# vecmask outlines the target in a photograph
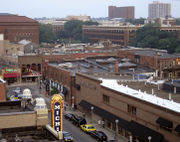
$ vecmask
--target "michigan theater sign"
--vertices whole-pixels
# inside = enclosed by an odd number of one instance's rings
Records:
[[[62,132],[63,130],[63,108],[64,102],[62,96],[58,94],[55,94],[52,98],[51,102],[52,118],[52,127],[58,132]]]

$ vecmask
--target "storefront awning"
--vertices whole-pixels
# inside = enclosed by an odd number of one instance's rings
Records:
[[[20,76],[20,74],[18,73],[5,73],[4,76],[4,78],[15,78]]]
[[[131,130],[132,134],[137,136],[141,139],[145,141],[148,141],[148,137],[151,136],[151,142],[162,142],[164,138],[163,135],[153,130],[138,123],[132,120],[130,124],[131,126]]]
[[[88,102],[84,100],[82,100],[79,104],[80,106],[90,111],[91,111],[91,107],[93,106],[94,108],[93,112],[98,115],[107,120],[113,123],[115,123],[115,120],[119,120],[119,121],[118,125],[123,128],[129,131],[131,130],[131,128],[129,124],[130,124],[129,122],[117,116],[116,116],[113,114],[107,111],[96,106],[91,104]]]
[[[175,129],[176,132],[180,133],[180,125],[177,125]]]
[[[160,117],[156,120],[156,123],[160,124],[160,125],[165,127],[172,128],[173,127],[173,123],[170,121]]]

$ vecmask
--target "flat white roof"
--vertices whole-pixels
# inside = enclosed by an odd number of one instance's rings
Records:
[[[122,84],[118,84],[118,81],[117,80],[107,79],[99,79],[102,80],[101,86],[111,89],[124,94],[128,96],[130,96],[146,102],[162,107],[170,110],[176,112],[180,113],[180,103],[175,102],[171,100],[164,99],[157,96],[155,95],[145,93],[147,92],[143,92],[127,87],[129,86],[123,86]]]

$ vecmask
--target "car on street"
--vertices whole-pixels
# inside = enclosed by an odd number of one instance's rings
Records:
[[[91,124],[85,124],[80,126],[81,130],[87,133],[90,133],[92,131],[96,131],[96,128]]]
[[[17,94],[21,92],[21,88],[20,87],[16,87],[13,91],[13,92],[17,93]]]
[[[71,121],[76,117],[75,115],[71,113],[68,113],[64,115],[64,118]]]
[[[83,117],[79,116],[75,116],[72,120],[72,124],[73,124],[79,127],[82,125],[87,123],[86,119]]]
[[[64,131],[63,132],[63,140],[66,142],[73,142],[73,138],[71,134],[71,133]]]
[[[104,132],[100,131],[92,131],[91,130],[90,135],[98,141],[107,141],[107,139],[108,139],[106,134]]]
[[[109,140],[106,142],[117,142],[114,140]]]

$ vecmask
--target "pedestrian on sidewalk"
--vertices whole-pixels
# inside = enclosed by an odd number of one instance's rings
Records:
[[[105,127],[104,120],[102,120],[101,122],[103,129]]]

